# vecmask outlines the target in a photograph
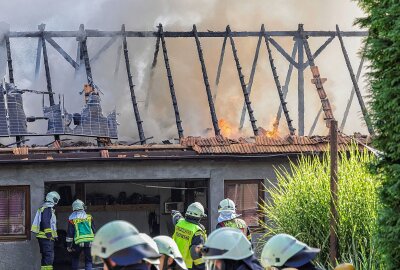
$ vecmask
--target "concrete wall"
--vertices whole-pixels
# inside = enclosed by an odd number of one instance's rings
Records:
[[[210,179],[209,186],[209,212],[211,224],[210,228],[215,228],[217,217],[217,205],[224,196],[224,180],[269,179],[275,179],[273,166],[279,165],[287,165],[289,161],[285,158],[280,159],[254,160],[237,159],[233,160],[179,160],[141,160],[101,161],[61,162],[26,164],[16,164],[0,165],[0,185],[31,185],[31,211],[33,220],[37,207],[41,205],[44,195],[44,183],[79,181],[84,182],[121,181],[144,180],[152,181],[181,179],[185,180]],[[32,235],[32,240],[17,242],[0,242],[0,269],[40,269],[40,256],[36,239]]]

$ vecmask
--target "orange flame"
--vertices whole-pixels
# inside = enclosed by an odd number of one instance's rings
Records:
[[[263,136],[270,138],[272,138],[276,139],[280,137],[280,134],[278,129],[279,123],[278,119],[275,119],[272,124],[272,130],[265,130],[264,128],[260,127],[259,130]]]
[[[219,127],[221,131],[221,134],[225,137],[230,138],[233,133],[232,125],[229,122],[224,119],[220,119],[218,122]]]

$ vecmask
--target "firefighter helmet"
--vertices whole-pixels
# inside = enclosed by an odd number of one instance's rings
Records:
[[[181,268],[185,270],[187,269],[187,267],[185,263],[177,245],[175,241],[171,238],[170,237],[161,235],[153,238],[157,245],[159,250],[159,253],[171,257],[179,266]]]
[[[195,202],[189,205],[185,214],[186,215],[193,217],[198,218],[206,217],[207,216],[204,211],[204,208],[202,204],[198,202]]]
[[[72,203],[73,212],[74,211],[83,210],[85,209],[85,205],[84,202],[78,199],[76,200]]]
[[[55,191],[53,191],[49,192],[46,196],[45,202],[46,200],[46,202],[50,202],[56,204],[58,203],[60,199],[60,195]]]
[[[236,206],[234,202],[231,199],[227,198],[225,199],[223,199],[219,204],[218,208],[218,212],[227,211],[235,212],[236,210]]]

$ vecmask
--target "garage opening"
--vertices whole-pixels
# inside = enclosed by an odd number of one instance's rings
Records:
[[[55,245],[55,269],[69,269],[70,264],[70,260],[65,241],[68,217],[72,212],[71,204],[75,199],[79,199],[85,202],[87,207],[87,212],[93,216],[96,228],[98,229],[103,225],[112,220],[125,220],[136,226],[138,230],[151,236],[162,235],[172,235],[174,230],[171,215],[171,210],[180,210],[183,214],[188,205],[193,202],[197,201],[203,204],[207,214],[208,204],[208,179],[200,179],[196,180],[178,180],[158,181],[148,180],[144,181],[98,182],[69,182],[45,183],[45,192],[53,190],[59,192],[61,199],[59,203],[56,207],[57,221],[57,225],[59,232],[59,238]],[[201,221],[208,231],[209,219],[205,219]]]

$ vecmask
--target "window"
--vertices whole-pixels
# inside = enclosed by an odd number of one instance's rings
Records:
[[[24,240],[29,239],[30,235],[30,191],[29,186],[0,186],[0,241],[20,240]]]
[[[261,181],[257,180],[236,180],[234,181],[225,181],[225,188],[224,186],[225,194],[225,198],[228,198],[234,201],[237,209],[237,213],[242,215],[241,218],[246,221],[249,226],[259,226],[258,209],[259,209],[258,204],[260,202],[261,186]]]

